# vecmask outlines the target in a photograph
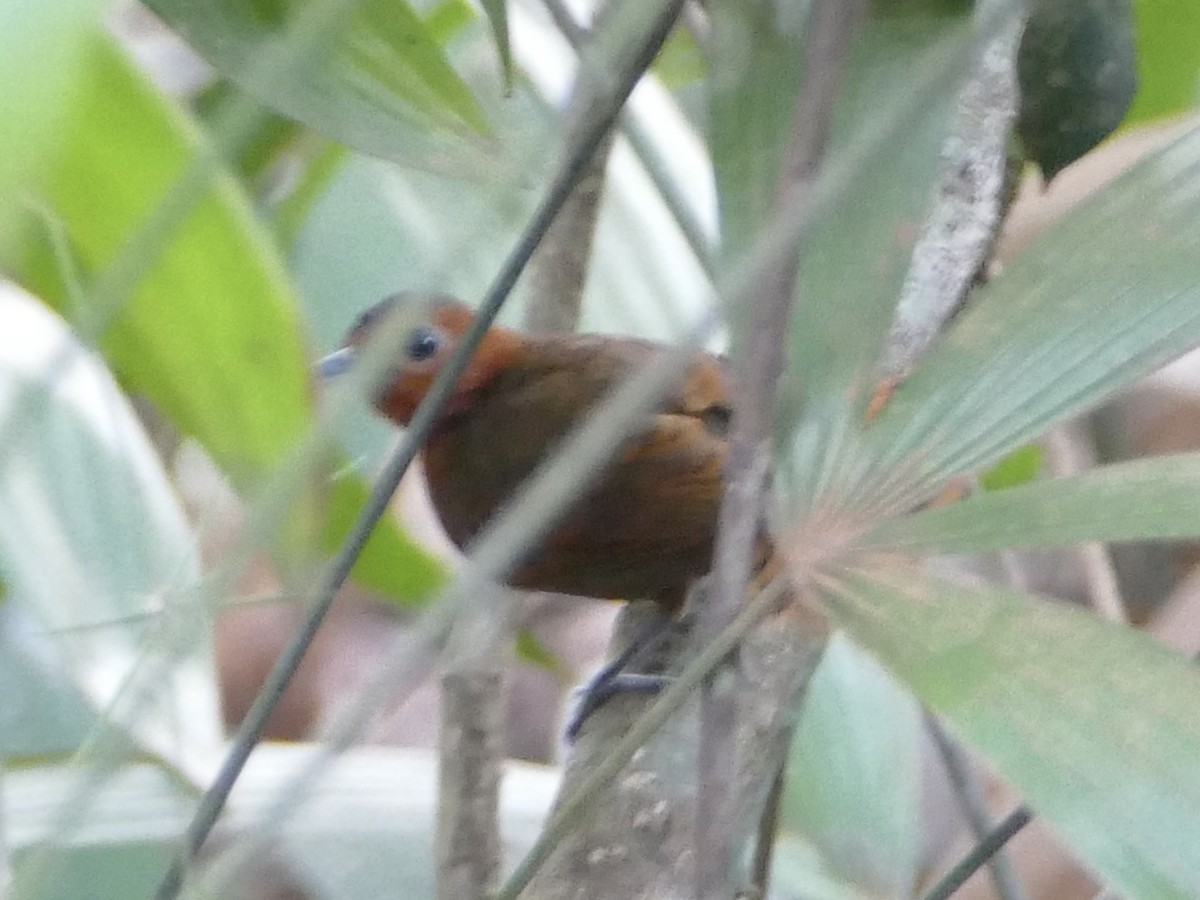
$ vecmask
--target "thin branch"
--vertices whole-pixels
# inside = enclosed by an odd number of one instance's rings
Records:
[[[529,297],[525,315],[525,326],[533,332],[569,332],[574,330],[578,321],[595,232],[596,220],[606,180],[607,164],[613,143],[613,134],[610,130],[605,136],[560,214],[530,261],[528,277]],[[564,132],[568,147],[591,126],[590,120],[598,113],[593,97],[604,88],[603,70],[608,62],[600,52],[593,57],[579,56],[580,64],[564,116]],[[602,42],[594,39],[595,32],[602,28],[606,10],[611,9],[611,3],[605,3],[596,11],[592,35],[576,25],[571,43],[577,52],[584,43],[594,47]],[[552,0],[545,2],[556,21],[562,15],[575,24],[561,7],[556,9]]]
[[[1031,821],[1033,814],[1026,806],[1019,806],[982,840],[973,848],[971,852],[944,877],[924,896],[923,900],[946,900],[959,888],[1013,837]]]
[[[712,276],[712,252],[711,241],[693,210],[686,193],[656,148],[649,134],[629,109],[623,109],[619,119],[619,133],[626,138],[657,190],[658,194],[671,214],[693,254],[708,275]],[[582,50],[587,34],[575,20],[562,0],[543,0],[561,34],[577,53]],[[692,8],[685,4],[685,11]]]
[[[957,798],[977,841],[985,841],[994,827],[978,774],[966,752],[933,714],[925,712],[925,724],[937,747]],[[1010,861],[1002,851],[998,849],[987,862],[998,896],[1003,900],[1023,900],[1025,895]]]
[[[1076,550],[1081,563],[1092,607],[1103,617],[1113,622],[1127,623],[1128,619],[1121,593],[1117,574],[1108,546],[1100,542],[1088,542],[1078,546]],[[1062,476],[1077,474],[1094,465],[1094,452],[1088,444],[1079,424],[1069,423],[1052,430],[1044,442],[1048,462],[1054,474]]]
[[[657,52],[677,15],[680,0],[668,3],[664,12],[639,45],[627,68],[614,81],[614,93],[599,99],[605,114],[597,116],[567,159],[489,289],[474,320],[451,359],[438,374],[416,412],[404,440],[388,460],[362,512],[322,582],[309,615],[281,655],[237,733],[229,753],[215,781],[205,794],[187,831],[183,847],[159,889],[157,897],[167,900],[177,895],[188,860],[194,857],[215,823],[253,747],[257,744],[268,720],[375,525],[384,512],[400,480],[433,427],[437,415],[542,237],[586,168],[595,150],[633,87]]]
[[[726,486],[719,514],[711,586],[699,613],[696,640],[704,645],[731,620],[742,603],[752,567],[752,553],[762,520],[762,498],[771,457],[771,438],[777,383],[783,368],[787,325],[795,299],[801,245],[798,240],[774,268],[765,272],[751,308],[750,334],[737,362],[729,454],[726,465]],[[823,160],[853,36],[866,10],[862,0],[819,0],[811,14],[804,77],[793,108],[791,134],[780,171],[777,209],[806,205]],[[734,799],[730,794],[736,768],[737,685],[706,683],[702,696],[696,848],[696,888],[698,898],[726,898],[733,892],[731,881],[738,824],[733,819]]]
[[[750,887],[756,896],[764,898],[768,896],[768,889],[775,845],[777,839],[784,792],[786,788],[786,766],[780,765],[777,769],[761,814],[756,832],[754,853],[751,865]],[[792,735],[790,731],[782,743],[790,747]]]
[[[444,672],[441,679],[442,713],[438,746],[439,758],[438,807],[436,841],[436,873],[437,895],[442,900],[484,900],[492,894],[499,880],[502,848],[498,822],[499,790],[504,749],[505,674],[510,663],[517,597],[501,586],[485,592],[482,604],[473,604],[456,619],[444,655]]]

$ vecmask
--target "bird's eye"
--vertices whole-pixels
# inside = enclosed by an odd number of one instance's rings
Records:
[[[440,333],[431,327],[423,326],[415,329],[410,335],[406,347],[406,354],[410,360],[418,362],[427,360],[436,354],[441,347],[443,339]]]

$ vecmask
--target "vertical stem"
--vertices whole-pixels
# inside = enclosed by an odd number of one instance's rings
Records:
[[[752,552],[761,527],[763,490],[771,458],[771,432],[777,384],[784,362],[784,343],[799,271],[799,240],[764,274],[751,310],[751,331],[736,364],[732,426],[725,492],[719,514],[712,585],[698,619],[697,639],[706,643],[735,616],[743,601],[753,565]],[[806,205],[822,162],[852,37],[865,9],[862,0],[819,0],[813,11],[809,32],[804,79],[793,109],[791,134],[780,171],[776,209]],[[696,896],[702,898],[727,898],[734,892],[731,880],[736,849],[735,799],[729,795],[736,773],[736,684],[729,678],[706,681],[702,697],[696,849]]]
[[[484,900],[493,893],[498,883],[502,850],[498,818],[501,766],[504,754],[505,677],[512,641],[512,620],[518,598],[498,585],[484,603],[460,611],[448,642],[444,672],[441,679],[442,713],[439,741],[439,772],[436,847],[436,879],[438,900]]]

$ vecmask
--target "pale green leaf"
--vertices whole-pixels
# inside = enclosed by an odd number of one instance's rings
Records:
[[[54,644],[37,620],[11,602],[0,606],[0,760],[16,757],[40,757],[73,752],[81,744],[94,722],[94,713],[78,686],[72,683],[63,660],[57,656]]]
[[[903,509],[929,498],[950,475],[978,471],[1061,420],[1090,407],[1118,389],[1200,343],[1200,283],[1195,262],[1200,256],[1200,129],[1194,129],[1161,152],[1152,156],[1077,209],[978,293],[970,307],[902,385],[865,437],[864,456],[849,452],[842,458],[860,492]]]
[[[781,900],[876,900],[877,895],[856,887],[853,883],[840,878],[830,870],[824,856],[816,847],[791,833],[779,833],[773,848],[771,875],[771,897]]]
[[[432,897],[437,765],[432,751],[381,747],[356,748],[345,753],[316,785],[303,785],[312,795],[286,822],[263,822],[279,798],[296,793],[295,780],[318,748],[312,745],[267,743],[257,748],[232,794],[223,825],[234,838],[223,845],[234,854],[245,840],[269,827],[283,826],[272,852],[307,894],[332,900],[390,896]],[[151,765],[129,765],[107,781],[68,844],[54,847],[50,881],[38,885],[37,897],[70,900],[82,897],[150,897],[169,861],[196,800],[171,774]],[[79,770],[66,765],[28,767],[8,772],[0,784],[16,885],[20,886],[26,854],[52,835],[60,805],[69,799]],[[509,765],[501,793],[500,815],[508,852],[515,855],[531,845],[550,806],[560,776],[554,769],[517,763]]]
[[[997,551],[1001,549],[1043,547],[1089,541],[1105,542],[1182,539],[1200,537],[1200,454],[1192,453],[1107,465],[1079,475],[1032,482],[1012,488],[981,493],[959,503],[930,509],[880,525],[865,540],[874,545],[914,552],[956,553]]]
[[[58,662],[95,704],[104,707],[120,695],[133,672],[153,664],[163,668],[157,684],[125,721],[115,710],[116,724],[130,729],[146,746],[175,760],[191,763],[218,744],[220,723],[207,631],[201,618],[188,636],[186,652],[170,647],[152,627],[157,616],[170,616],[189,603],[199,575],[199,563],[185,516],[133,411],[100,361],[77,343],[65,324],[38,302],[7,285],[0,302],[0,436],[0,567],[11,603],[25,610],[53,640]]]
[[[297,78],[276,79],[255,64],[288,37],[288,26],[303,5],[287,0],[261,0],[251,3],[234,0],[152,0],[148,4],[224,75],[271,107],[361,151],[392,158],[403,153],[405,136],[416,125],[426,129],[435,126],[465,134],[487,132],[486,119],[469,87],[458,76],[421,19],[406,0],[366,0],[358,5],[341,33],[333,36],[333,46]]]
[[[1128,627],[1110,623],[1084,610],[995,588],[956,584],[897,564],[845,575],[825,581],[825,603],[838,621],[968,742],[980,749],[1040,816],[1044,817],[1103,881],[1129,897],[1184,898],[1200,896],[1200,724],[1200,670],[1192,661]]]
[[[785,401],[794,414],[784,417],[785,431],[794,420],[801,396],[822,401],[854,384],[860,392],[869,388],[861,368],[880,354],[923,215],[932,199],[949,117],[960,87],[963,67],[950,64],[974,39],[969,6],[932,1],[905,4],[899,11],[877,5],[855,38],[829,140],[826,166],[833,170],[903,108],[912,114],[899,124],[896,135],[863,163],[837,202],[813,228],[801,255],[798,302],[790,335],[791,363]],[[724,2],[714,4],[711,53],[711,144],[721,212],[723,254],[732,261],[749,250],[778,201],[780,161],[794,129],[810,123],[793,123],[793,108],[802,85],[808,28],[806,4],[755,4]],[[944,67],[947,73],[913,104],[913,73]]]
[[[847,465],[842,445],[853,435],[883,351],[923,216],[932,203],[950,118],[967,74],[978,26],[967,5],[917,1],[894,8],[874,7],[854,45],[833,126],[823,177],[840,188],[836,200],[813,227],[802,249],[797,304],[789,331],[787,372],[780,385],[777,431],[783,442],[774,484],[785,518],[794,518],[825,491],[831,473]],[[770,7],[730,3],[714,8],[711,141],[720,199],[724,252],[732,259],[748,248],[777,199],[779,163],[800,81],[806,24],[801,16],[768,13]],[[989,15],[989,28],[998,26],[1012,10]],[[745,324],[744,315],[731,323],[735,332]]]
[[[797,842],[792,854],[806,846],[819,855],[823,872],[836,875],[845,888],[816,892],[810,884],[804,897],[842,897],[849,885],[864,896],[899,897],[910,895],[917,879],[920,826],[921,740],[921,711],[913,698],[870,658],[840,635],[834,635],[809,686],[790,754],[780,829],[781,837]]]

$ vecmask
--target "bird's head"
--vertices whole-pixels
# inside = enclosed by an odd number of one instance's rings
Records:
[[[387,298],[362,313],[348,333],[341,348],[318,362],[318,372],[327,379],[349,371],[375,345],[391,348],[392,358],[374,398],[374,405],[381,414],[399,425],[407,425],[437,374],[450,358],[474,319],[474,312],[462,302],[446,295],[401,292]],[[455,415],[469,407],[472,395],[500,369],[511,361],[518,348],[519,336],[507,329],[492,327],[484,337],[442,411],[440,419]]]

